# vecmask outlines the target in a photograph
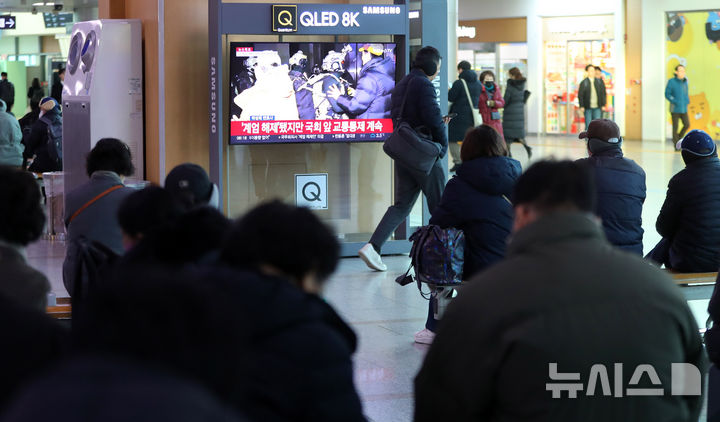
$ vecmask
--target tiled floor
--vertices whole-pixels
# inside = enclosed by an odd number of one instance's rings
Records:
[[[399,422],[412,420],[412,382],[426,351],[426,347],[414,344],[412,340],[414,332],[423,327],[428,306],[413,285],[401,287],[394,283],[394,278],[407,269],[408,258],[404,256],[384,257],[389,269],[387,273],[370,272],[359,259],[343,259],[338,272],[328,284],[325,297],[356,330],[360,341],[359,350],[355,358],[357,386],[362,396],[367,415],[375,422]],[[644,209],[645,247],[646,252],[660,239],[654,228],[654,223],[665,196],[667,183],[671,176],[684,167],[680,154],[673,151],[670,143],[626,141],[624,148],[627,156],[637,161],[646,170],[648,194]],[[28,248],[29,263],[47,273],[58,297],[67,296],[61,281],[61,270],[64,251],[64,244],[41,241]],[[533,160],[551,156],[574,159],[586,156],[585,143],[573,138],[572,137],[530,137],[529,142],[533,149]],[[705,324],[707,300],[697,300],[690,303],[699,323]],[[525,167],[528,161],[520,144],[513,144],[512,150]]]

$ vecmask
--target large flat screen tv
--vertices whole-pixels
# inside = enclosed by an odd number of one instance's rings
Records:
[[[230,144],[299,143],[326,142],[360,142],[383,141],[392,133],[393,123],[390,117],[390,96],[398,76],[396,62],[396,44],[381,43],[243,43],[230,43]]]

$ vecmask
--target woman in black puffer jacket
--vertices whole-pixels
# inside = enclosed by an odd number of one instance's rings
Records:
[[[521,72],[516,66],[509,70],[510,78],[508,81],[504,96],[505,104],[503,118],[503,130],[506,141],[508,145],[508,150],[511,143],[519,141],[524,147],[530,159],[533,150],[527,143],[525,139],[525,104],[527,100],[526,93],[529,97],[529,91],[526,91],[526,81]]]

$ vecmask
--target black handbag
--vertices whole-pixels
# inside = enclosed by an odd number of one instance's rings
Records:
[[[435,163],[440,156],[442,149],[441,145],[432,139],[432,135],[428,129],[423,126],[416,128],[411,127],[407,122],[403,121],[404,108],[410,88],[410,81],[407,87],[400,110],[398,122],[393,132],[385,141],[383,147],[384,152],[394,160],[405,167],[428,175],[431,171]]]

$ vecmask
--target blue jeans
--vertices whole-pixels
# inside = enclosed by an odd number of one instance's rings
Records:
[[[590,123],[593,119],[594,120],[602,118],[602,109],[600,108],[586,108],[584,112],[586,128]]]

